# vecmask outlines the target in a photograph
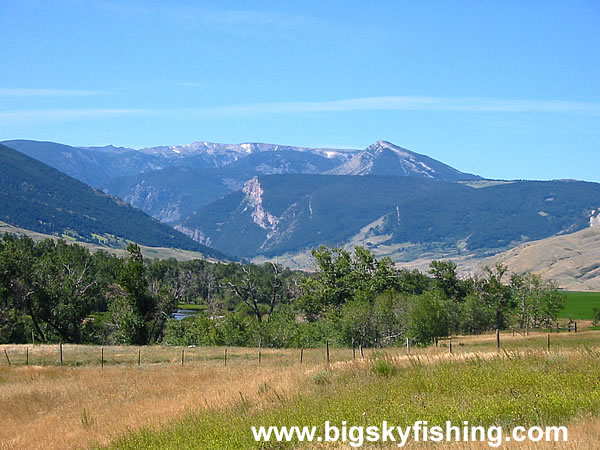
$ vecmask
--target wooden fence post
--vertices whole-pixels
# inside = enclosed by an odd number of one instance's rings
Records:
[[[185,350],[186,349],[182,349],[181,358],[181,365],[183,368],[185,360],[184,354]]]
[[[8,355],[6,348],[4,351],[6,358],[8,362],[9,367],[12,366],[11,362]]]
[[[330,362],[330,357],[329,346],[329,342],[330,341],[326,340],[326,354],[327,364],[331,363]]]
[[[262,356],[261,352],[262,346],[261,340],[259,340],[258,357],[258,363],[260,366],[261,362]]]
[[[26,348],[26,365],[30,364],[29,363],[29,350],[27,346]]]
[[[141,364],[141,349],[138,349],[138,368]]]
[[[225,348],[224,355],[224,365],[226,368],[227,364],[227,356],[228,350],[229,349]]]
[[[574,332],[577,333],[577,322],[574,322]]]
[[[550,335],[548,332],[547,337],[547,351],[550,351]]]
[[[101,350],[101,367],[103,370],[104,366],[104,349],[102,345]]]
[[[407,354],[410,354],[410,340],[407,336],[406,341],[406,350]]]
[[[60,366],[64,365],[63,364],[63,347],[62,340],[59,344],[59,348],[60,362]]]
[[[303,359],[304,347],[301,347],[300,358],[300,363],[303,364]]]
[[[500,342],[500,330],[498,327],[496,330],[496,342],[497,350],[499,351],[501,347]]]
[[[452,341],[450,341],[449,344],[449,353],[452,354],[453,352]]]

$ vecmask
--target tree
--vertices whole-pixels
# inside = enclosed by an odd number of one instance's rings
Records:
[[[410,305],[407,318],[406,329],[406,336],[420,344],[429,344],[436,338],[449,336],[450,332],[448,313],[448,301],[439,290],[429,291],[419,296],[414,296]]]
[[[34,299],[37,287],[34,275],[34,265],[36,249],[33,240],[27,237],[18,239],[6,233],[0,241],[0,343],[9,343],[25,342],[29,334],[27,328],[28,322],[24,315],[30,314],[31,327],[36,328],[39,339],[44,340],[43,332],[38,325],[31,319],[35,304]]]
[[[110,295],[111,301],[109,308],[109,312],[116,330],[115,336],[120,343],[143,345],[148,343],[149,337],[146,321],[154,306],[153,301],[148,289],[148,282],[145,276],[145,269],[141,250],[137,244],[133,243],[127,246],[128,258],[118,275],[117,284],[112,286]]]
[[[484,301],[475,293],[467,295],[458,312],[459,317],[457,331],[464,333],[475,334],[481,333],[494,327],[496,313],[493,306]]]
[[[457,266],[454,262],[448,261],[432,261],[429,266],[430,268],[429,272],[432,276],[434,280],[434,284],[437,289],[441,290],[448,299],[452,299],[459,302],[462,301],[468,292],[468,283],[459,279],[457,273]]]
[[[474,288],[476,293],[484,303],[494,311],[494,318],[493,327],[496,329],[502,329],[506,328],[507,322],[507,316],[513,312],[516,305],[511,287],[507,284],[504,284],[503,280],[508,271],[508,267],[498,262],[494,267],[484,267],[485,276],[474,283]]]
[[[299,307],[305,314],[308,320],[316,320],[330,308],[341,309],[346,302],[359,299],[373,302],[376,296],[386,291],[398,289],[400,279],[391,259],[387,258],[377,260],[372,252],[361,247],[355,247],[353,254],[343,249],[322,246],[311,252],[316,261],[317,271],[314,277],[305,278],[302,282],[302,295],[299,301]]]
[[[36,297],[37,307],[35,311],[36,322],[42,322],[59,335],[61,340],[68,342],[81,343],[82,339],[81,328],[84,321],[90,313],[100,294],[93,260],[88,250],[82,246],[66,244],[64,240],[44,240],[39,245],[41,254],[36,261],[35,268],[35,274],[39,288]]]
[[[557,316],[564,303],[564,296],[559,292],[555,283],[549,280],[545,280],[538,274],[528,273],[530,274],[514,274],[511,278],[510,284],[515,302],[518,309],[518,321],[521,328],[529,327],[533,328],[546,327],[550,326]]]
[[[282,278],[282,270],[279,265],[272,263],[265,263],[264,265],[258,266],[253,264],[243,265],[239,267],[239,271],[225,280],[225,284],[237,298],[250,309],[259,323],[262,323],[265,315],[269,318],[273,313],[276,306],[288,296],[288,292]]]

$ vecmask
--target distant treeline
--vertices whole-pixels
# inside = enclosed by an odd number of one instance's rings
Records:
[[[47,239],[37,243],[27,237],[16,237],[6,234],[0,241],[0,343],[55,342],[106,344],[234,345],[239,346],[294,347],[322,345],[327,340],[338,345],[388,346],[408,338],[418,344],[430,344],[434,339],[457,333],[480,333],[486,330],[511,326],[536,328],[549,326],[562,306],[563,298],[554,284],[534,275],[507,275],[506,267],[499,265],[485,269],[481,277],[459,278],[453,262],[433,261],[427,274],[414,270],[396,269],[390,258],[377,259],[369,250],[357,246],[353,253],[342,249],[322,247],[314,250],[316,273],[294,272],[273,263],[262,264],[212,263],[206,261],[144,260],[138,246],[130,243],[125,259],[101,250],[91,254],[85,247]],[[180,304],[193,305],[198,314],[179,320],[171,317]]]

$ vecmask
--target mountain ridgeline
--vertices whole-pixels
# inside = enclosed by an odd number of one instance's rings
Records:
[[[177,248],[201,252],[207,256],[224,257],[221,253],[206,247],[122,201],[109,196],[34,159],[0,144],[0,220],[9,224],[42,233],[50,234],[65,238],[110,245],[122,245],[129,241],[134,241],[147,246]]]
[[[204,207],[177,227],[195,239],[222,251],[246,257],[261,255],[273,256],[301,251],[321,244],[334,245],[354,241],[368,247],[384,245],[397,260],[409,260],[428,252],[437,252],[449,255],[474,254],[482,256],[515,246],[522,242],[579,230],[588,226],[600,204],[600,184],[593,183],[557,181],[541,182],[522,181],[498,184],[483,188],[475,188],[465,184],[446,182],[414,177],[364,176],[271,175],[252,178],[242,189]]]
[[[461,172],[445,164],[426,156],[408,150],[385,141],[377,141],[345,163],[326,172],[335,175],[379,175],[402,176],[414,176],[432,179],[440,181],[461,181],[481,178],[475,175]]]
[[[398,261],[451,257],[480,258],[501,252],[528,241],[578,231],[600,222],[600,184],[568,181],[493,181],[460,171],[441,162],[385,141],[378,141],[363,150],[295,147],[261,143],[225,144],[198,142],[182,146],[167,146],[136,149],[116,147],[71,147],[56,143],[19,140],[4,143],[20,151],[128,203],[154,217],[154,221],[132,208],[127,209],[132,219],[121,220],[122,212],[73,213],[79,209],[69,206],[84,191],[106,203],[114,200],[81,184],[67,188],[51,186],[66,177],[58,172],[37,189],[38,205],[16,202],[3,211],[6,222],[44,232],[78,234],[89,240],[98,239],[97,234],[113,234],[148,245],[161,245],[189,249],[211,247],[230,255],[247,258],[294,255],[320,245],[364,245],[380,256],[387,255]],[[49,206],[40,200],[43,192],[62,191]],[[12,190],[22,196],[30,181],[13,182]]]
[[[175,225],[183,221],[198,209],[242,187],[248,180],[257,175],[280,174],[390,175],[421,177],[444,181],[471,180],[479,177],[461,172],[429,157],[412,152],[385,141],[379,141],[363,150],[295,147],[261,143],[225,144],[198,142],[182,146],[149,147],[138,150],[114,146],[78,148],[56,143],[21,140],[4,141],[4,143],[69,175],[124,200],[164,223]]]

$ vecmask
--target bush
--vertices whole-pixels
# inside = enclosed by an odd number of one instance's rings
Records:
[[[391,363],[387,360],[383,359],[379,359],[375,361],[372,367],[373,372],[378,376],[389,377],[396,375],[398,372],[398,368]]]

